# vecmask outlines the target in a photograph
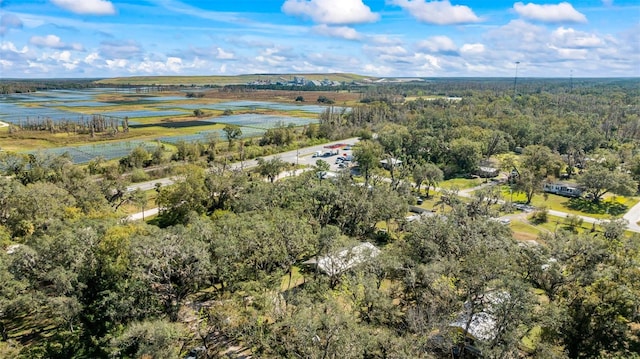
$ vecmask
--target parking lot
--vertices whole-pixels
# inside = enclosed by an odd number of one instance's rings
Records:
[[[322,160],[330,164],[330,172],[338,172],[347,170],[353,166],[353,154],[352,147],[353,143],[346,143],[345,141],[344,145],[334,149],[326,148],[316,152],[299,157],[299,164],[312,166],[315,165],[318,160]]]

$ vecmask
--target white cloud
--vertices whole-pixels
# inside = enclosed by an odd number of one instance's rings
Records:
[[[368,75],[383,76],[387,76],[391,74],[394,70],[392,67],[381,65],[370,64],[366,64],[363,68],[364,74]]]
[[[119,42],[120,41],[103,41],[100,45],[100,53],[102,57],[109,58],[128,58],[142,54],[142,50],[140,46],[137,42],[131,40]]]
[[[75,13],[85,15],[112,15],[116,13],[115,8],[111,2],[106,0],[51,0],[52,3],[57,6]]]
[[[223,49],[219,47],[216,50],[216,59],[223,60],[230,60],[235,59],[235,54],[231,52],[228,52]]]
[[[345,39],[348,40],[357,40],[361,38],[357,31],[351,27],[343,26],[335,27],[337,26],[329,26],[325,24],[321,24],[313,27],[312,31],[318,34],[325,36]]]
[[[558,58],[565,60],[586,60],[588,56],[588,50],[584,49],[561,48],[551,45],[549,47],[557,52]]]
[[[452,5],[449,0],[439,1],[413,0],[391,0],[391,3],[402,8],[410,13],[413,17],[422,22],[439,25],[445,25],[471,23],[480,22],[481,20],[469,7],[462,5]]]
[[[434,36],[424,40],[420,41],[417,45],[419,49],[434,53],[453,54],[457,54],[457,47],[453,41],[453,40],[446,36]]]
[[[522,20],[518,19],[511,21],[505,25],[487,32],[486,37],[494,49],[528,52],[534,53],[543,50],[548,40],[549,33],[545,27],[532,24]]]
[[[383,55],[400,56],[408,54],[408,51],[403,47],[398,45],[394,46],[376,46],[364,45],[363,48],[364,51],[377,55]]]
[[[55,49],[63,49],[68,50],[83,51],[83,46],[78,43],[73,43],[69,44],[62,42],[58,36],[54,35],[48,35],[43,37],[41,36],[32,36],[29,41],[33,45],[40,47],[45,47]]]
[[[612,6],[614,1],[615,0],[602,0],[603,5],[608,6]]]
[[[23,54],[27,53],[29,50],[27,46],[22,46],[24,47],[20,50],[17,49],[14,43],[13,43],[9,41],[7,42],[2,42],[0,45],[0,50],[5,51],[16,53]]]
[[[84,62],[90,65],[94,64],[96,61],[100,59],[100,57],[98,53],[97,52],[93,52],[91,53],[85,57]]]
[[[376,44],[385,45],[398,45],[402,44],[402,40],[398,37],[393,37],[386,35],[371,35],[367,37],[370,41]]]
[[[129,61],[125,59],[119,59],[113,60],[109,59],[105,61],[108,68],[111,69],[122,69],[126,67],[129,63]]]
[[[0,35],[4,35],[11,29],[19,29],[23,27],[23,23],[19,17],[13,14],[8,14],[8,13],[1,16],[0,19]]]
[[[371,9],[360,0],[286,0],[282,6],[282,10],[285,14],[299,16],[310,17],[314,22],[324,24],[349,24],[375,22],[380,18],[378,14],[371,12]]]
[[[464,44],[460,49],[460,53],[464,55],[476,55],[484,53],[485,49],[485,48],[484,44],[478,43],[474,43],[472,44]]]
[[[581,49],[584,48],[596,48],[604,45],[604,41],[595,35],[588,33],[579,31],[569,28],[561,27],[552,32],[551,37],[552,43],[560,47],[567,48]]]
[[[583,23],[587,22],[586,16],[576,10],[575,10],[571,4],[567,2],[562,2],[556,5],[554,4],[546,4],[542,5],[531,3],[525,5],[521,2],[514,3],[514,10],[521,16],[528,19],[543,22],[555,23],[566,22],[574,22]]]

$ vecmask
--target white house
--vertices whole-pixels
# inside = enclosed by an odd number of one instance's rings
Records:
[[[341,273],[353,267],[379,255],[380,250],[372,244],[368,242],[364,242],[351,248],[343,250],[337,253],[321,257],[316,260],[315,258],[304,262],[302,264],[311,265],[316,265],[320,270],[328,275],[333,276]]]

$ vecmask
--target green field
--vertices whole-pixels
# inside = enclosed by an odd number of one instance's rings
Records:
[[[600,219],[608,219],[612,217],[621,217],[629,209],[639,202],[639,198],[635,197],[626,197],[606,195],[604,199],[597,204],[587,199],[573,199],[557,195],[551,194],[544,195],[540,194],[535,194],[532,200],[531,205],[538,208],[545,207],[549,209],[576,215],[582,215]],[[522,203],[526,203],[526,196],[522,193],[515,192],[511,193],[508,186],[503,186],[501,190],[504,199],[514,202]]]

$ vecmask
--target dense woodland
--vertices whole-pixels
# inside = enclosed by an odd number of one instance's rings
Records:
[[[442,179],[473,174],[485,162],[513,173],[512,188],[529,196],[539,195],[543,181],[563,178],[584,186],[595,204],[608,192],[624,195],[636,194],[640,177],[640,89],[637,80],[537,81],[514,88],[510,81],[460,81],[370,87],[352,111],[325,111],[316,127],[276,129],[255,142],[228,139],[228,146],[180,144],[174,154],[138,149],[115,165],[96,161],[86,166],[73,165],[68,158],[0,152],[0,248],[0,357],[33,358],[180,358],[195,348],[199,359],[220,357],[232,347],[258,358],[449,358],[453,356],[500,358],[639,358],[640,354],[640,236],[625,234],[623,221],[611,221],[599,231],[575,233],[561,229],[542,236],[537,245],[515,241],[508,226],[489,219],[506,206],[496,206],[498,194],[488,188],[463,201],[454,190],[439,193],[438,214],[408,223],[405,218],[418,190],[433,189]],[[343,175],[334,180],[322,179],[313,171],[282,181],[263,181],[286,167],[277,160],[261,162],[254,175],[228,170],[219,159],[252,146],[288,146],[292,141],[345,138],[354,134],[363,139],[354,150],[360,176]],[[156,188],[160,216],[149,223],[122,221],[118,209],[124,202],[145,203],[145,193],[126,191],[132,172],[146,166],[166,164],[170,155],[177,164],[171,174],[181,179],[176,185]],[[301,263],[352,247],[361,242],[371,242],[381,249],[381,254],[349,270],[328,275]],[[466,327],[488,313],[495,320],[488,337],[472,341],[450,325],[462,317]],[[387,172],[379,168],[380,159],[401,158],[404,166]],[[462,99],[426,99],[430,95],[456,96]]]

